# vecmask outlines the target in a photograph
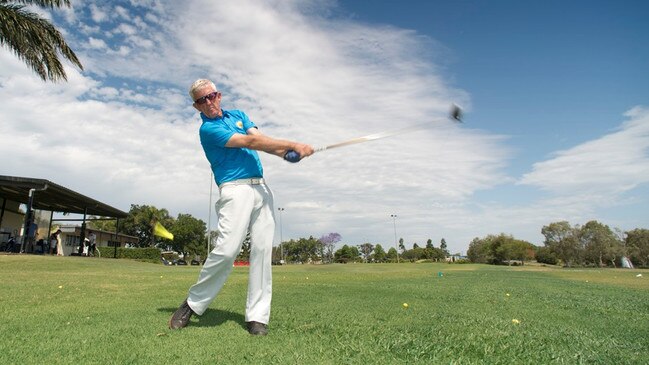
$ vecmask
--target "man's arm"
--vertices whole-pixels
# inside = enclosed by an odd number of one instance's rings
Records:
[[[246,148],[265,152],[276,155],[283,158],[285,154],[288,150],[294,150],[303,158],[314,153],[312,146],[296,142],[285,140],[275,139],[267,136],[258,131],[257,128],[249,128],[246,135],[236,133],[232,135],[224,147],[237,148]]]

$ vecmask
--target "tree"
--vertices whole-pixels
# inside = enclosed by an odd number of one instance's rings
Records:
[[[440,242],[440,248],[443,252],[445,257],[449,255],[448,249],[447,251],[447,246],[446,242],[444,238],[442,238]]]
[[[398,254],[396,248],[392,247],[388,250],[386,257],[388,261],[393,262],[397,262]]]
[[[537,249],[536,256],[536,260],[538,263],[542,263],[552,265],[556,265],[558,262],[556,255],[549,247],[545,246],[544,247],[540,247]]]
[[[386,261],[387,255],[387,254],[383,248],[382,245],[378,244],[374,247],[374,251],[373,258],[375,262],[382,262]]]
[[[636,265],[645,267],[649,266],[649,229],[635,229],[630,231],[626,232],[626,236],[625,243],[632,262]]]
[[[39,6],[45,8],[59,8],[63,6],[70,7],[70,0],[18,0],[14,1],[0,0],[0,45],[7,47],[31,68],[44,81],[51,81],[68,80],[64,68],[59,59],[60,54],[83,71],[83,67],[76,55],[68,45],[60,32],[46,19],[26,10],[23,4]]]
[[[359,251],[357,247],[353,246],[344,245],[341,249],[337,250],[334,255],[336,262],[343,263],[353,262],[357,260],[360,255]]]
[[[116,219],[108,217],[103,217],[91,216],[88,222],[88,228],[90,229],[99,230],[107,232],[115,232],[116,228]]]
[[[185,258],[191,254],[204,256],[206,252],[205,238],[206,232],[206,223],[199,219],[195,218],[189,214],[179,214],[177,218],[173,223],[169,230],[174,234],[174,240],[169,243],[163,243],[164,245],[171,246],[172,250],[183,253]]]
[[[424,258],[425,253],[425,249],[421,248],[415,243],[412,249],[404,251],[402,255],[403,260],[414,262],[423,258]]]
[[[423,258],[431,260],[440,261],[444,259],[445,258],[445,254],[444,253],[440,248],[431,247],[427,246],[424,250],[423,248],[423,254],[422,258]]]
[[[531,243],[524,241],[515,239],[510,235],[501,234],[496,238],[499,243],[498,251],[496,256],[502,260],[501,262],[507,262],[511,265],[511,260],[519,260],[523,264],[526,260],[530,260],[534,258],[534,247]]]
[[[477,237],[472,240],[467,251],[467,255],[470,261],[474,263],[488,263],[492,260],[492,256],[490,243],[487,238],[489,237],[488,235],[486,239],[482,239]]]
[[[341,235],[337,233],[330,233],[327,235],[323,235],[319,240],[322,245],[324,253],[322,253],[323,259],[330,263],[333,261],[334,250],[335,246],[341,239]]]
[[[143,205],[141,206],[132,204],[128,216],[124,219],[120,225],[119,232],[139,238],[137,247],[145,247],[156,246],[161,239],[153,236],[152,231],[152,223],[156,221],[160,222],[164,227],[168,228],[173,225],[173,220],[166,209],[159,209],[153,206]]]
[[[240,251],[236,258],[236,260],[241,261],[249,261],[250,259],[251,241],[250,232],[247,232],[246,236],[243,242],[242,241],[242,246]]]
[[[311,236],[308,238],[301,238],[297,240],[291,240],[282,244],[285,246],[285,254],[288,261],[290,261],[306,263],[320,260],[320,255],[322,251],[322,243]]]
[[[574,263],[581,263],[581,255],[582,251],[578,239],[578,229],[572,228],[567,221],[563,221],[559,222],[555,222],[543,227],[541,231],[545,238],[544,244],[552,250],[556,254],[558,258],[562,260],[564,265],[569,267]]]
[[[360,253],[363,255],[365,262],[369,262],[371,254],[374,249],[374,245],[370,243],[364,243],[359,246]]]
[[[432,241],[430,238],[427,240],[426,249],[430,249],[434,248],[433,243],[432,245]]]
[[[586,223],[579,231],[579,236],[584,252],[584,258],[586,262],[601,267],[606,266],[605,262],[610,262],[612,266],[616,266],[615,261],[622,256],[621,252],[622,247],[615,234],[608,226],[593,220]]]
[[[534,245],[528,242],[515,239],[513,236],[502,233],[497,236],[493,235],[489,235],[482,239],[476,238],[470,243],[467,255],[472,262],[480,263],[501,264],[506,262],[510,264],[512,260],[519,260],[522,262],[534,258]]]

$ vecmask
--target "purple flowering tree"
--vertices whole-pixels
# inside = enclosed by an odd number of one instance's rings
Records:
[[[333,262],[335,245],[341,240],[341,235],[337,233],[330,233],[319,238],[319,240],[322,245],[323,249],[323,261],[329,263]]]

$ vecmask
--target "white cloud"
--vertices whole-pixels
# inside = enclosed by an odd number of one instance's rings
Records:
[[[107,11],[94,4],[93,4],[89,6],[90,11],[92,20],[96,23],[101,23],[107,20],[108,19],[108,15]]]
[[[97,49],[103,49],[107,48],[107,46],[105,42],[101,39],[98,39],[91,37],[88,40],[88,45],[90,48]]]
[[[554,158],[534,164],[533,170],[522,177],[519,183],[536,186],[548,190],[561,193],[616,195],[633,189],[639,185],[649,182],[649,109],[637,107],[632,109],[625,114],[629,119],[622,124],[618,130],[595,140],[587,142],[564,151],[557,152]]]
[[[408,243],[445,238],[453,252],[465,249],[472,237],[501,231],[525,235],[552,221],[545,218],[586,218],[596,213],[596,207],[611,204],[601,196],[611,184],[625,191],[646,181],[646,110],[639,108],[628,113],[629,121],[611,135],[559,153],[556,158],[539,163],[519,182],[527,188],[541,187],[558,195],[513,207],[496,202],[474,202],[476,193],[513,183],[504,170],[514,153],[506,147],[508,137],[475,130],[469,125],[454,125],[444,119],[452,101],[472,108],[467,92],[451,87],[431,59],[445,50],[416,32],[389,27],[366,25],[325,17],[328,2],[308,4],[322,8],[306,13],[302,1],[203,1],[181,2],[133,2],[147,9],[146,15],[132,17],[116,27],[126,37],[94,33],[91,39],[77,32],[85,69],[83,75],[70,68],[68,84],[43,84],[16,58],[0,53],[0,133],[16,137],[0,146],[0,155],[12,157],[2,165],[5,174],[46,178],[127,211],[130,204],[149,204],[169,209],[172,214],[189,213],[207,221],[210,170],[197,138],[198,121],[187,97],[187,88],[195,78],[212,77],[224,92],[224,108],[243,108],[267,135],[321,145],[429,121],[430,126],[417,132],[319,153],[295,165],[264,154],[265,175],[274,191],[276,205],[283,207],[284,239],[338,232],[349,245],[367,241],[389,245],[393,239],[392,214],[397,214],[398,235]],[[90,21],[81,4],[69,33],[100,21],[108,24],[107,13],[94,4]],[[562,193],[597,186],[590,196],[593,204],[584,199],[566,199]],[[573,167],[574,183],[564,177],[567,166]],[[596,174],[584,167],[595,166]]]
[[[124,7],[119,5],[114,7],[114,12],[121,18],[127,20],[129,20],[131,17],[128,10]]]

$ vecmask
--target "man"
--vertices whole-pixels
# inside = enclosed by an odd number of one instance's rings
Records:
[[[220,197],[216,205],[218,217],[218,235],[215,247],[209,254],[200,273],[196,284],[191,287],[187,298],[172,316],[168,324],[171,329],[185,328],[193,314],[202,315],[221,289],[232,269],[234,261],[248,232],[251,240],[249,278],[245,320],[249,333],[253,335],[267,335],[272,292],[271,267],[272,244],[275,228],[272,193],[263,180],[263,169],[256,151],[262,151],[282,157],[289,151],[296,151],[301,159],[314,153],[313,148],[306,144],[276,139],[263,135],[241,110],[222,110],[220,106],[222,95],[211,80],[201,79],[193,83],[189,91],[194,106],[200,113],[202,124],[199,131],[202,146],[213,171],[215,179],[220,191]]]
[[[89,234],[89,241],[88,256],[94,256],[96,248],[96,234],[92,231],[90,231]]]

